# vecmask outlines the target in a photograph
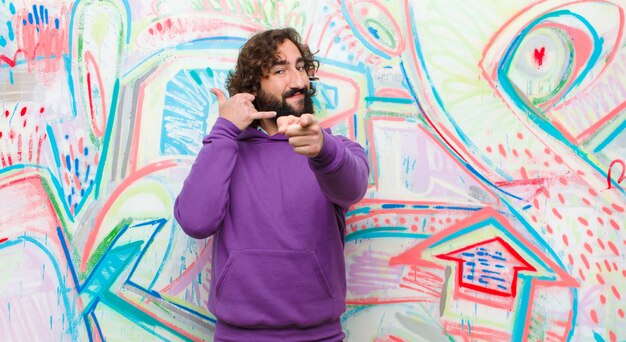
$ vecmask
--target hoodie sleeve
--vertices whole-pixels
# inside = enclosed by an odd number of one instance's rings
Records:
[[[174,209],[175,218],[187,235],[199,239],[208,237],[214,234],[221,225],[229,204],[229,190],[231,175],[237,159],[238,147],[236,139],[241,132],[236,126],[226,119],[218,118],[210,133],[203,140],[203,145],[184,183],[180,193],[175,200]]]
[[[348,139],[342,136],[335,136],[323,129],[324,139],[323,147],[318,156],[309,159],[309,165],[315,174],[322,190],[332,202],[344,208],[346,208],[362,199],[366,192],[368,183],[369,172],[369,168],[365,151],[359,144]]]

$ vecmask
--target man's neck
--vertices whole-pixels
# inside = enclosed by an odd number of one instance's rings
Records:
[[[276,134],[278,130],[278,127],[276,121],[272,119],[264,119],[260,120],[259,125],[269,136],[272,136]]]

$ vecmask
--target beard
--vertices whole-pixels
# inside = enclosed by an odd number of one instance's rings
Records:
[[[314,111],[312,98],[307,88],[303,88],[299,89],[293,88],[284,93],[281,99],[260,89],[259,90],[255,98],[254,105],[258,111],[274,111],[278,114],[272,119],[276,121],[278,117],[292,115],[299,117],[304,113],[313,114]],[[300,108],[295,108],[287,102],[287,98],[300,93],[302,93],[304,97],[298,104]]]

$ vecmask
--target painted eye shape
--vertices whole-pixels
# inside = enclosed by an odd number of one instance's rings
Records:
[[[614,96],[604,108],[590,109],[591,101],[598,103],[600,97],[607,97],[604,90],[609,85],[612,71],[625,70],[621,66],[625,57],[616,57],[622,42],[624,23],[624,10],[616,4],[600,1],[567,4],[554,8],[545,8],[534,6],[522,12],[507,23],[489,43],[480,63],[484,75],[501,98],[509,105],[528,115],[540,127],[557,138],[575,146],[581,144],[618,113],[610,109],[620,107],[623,97]],[[516,37],[512,41],[504,39],[512,36]]]
[[[374,53],[385,58],[390,58],[400,55],[404,50],[406,46],[400,27],[387,7],[379,1],[358,0],[342,2],[342,11],[348,23],[355,33],[358,39]]]
[[[544,22],[540,22],[526,29],[523,39],[519,39],[519,43],[513,46],[500,64],[498,78],[508,93],[524,97],[533,105],[544,111],[548,110],[576,83],[580,82],[585,66],[592,66],[598,60],[598,38],[594,31],[587,32],[583,29],[570,26],[566,27],[558,22],[557,16],[564,13],[555,13],[553,18],[547,17],[543,18]]]

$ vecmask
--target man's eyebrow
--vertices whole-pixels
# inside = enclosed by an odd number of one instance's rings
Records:
[[[291,64],[287,61],[282,59],[280,60],[273,61],[270,67],[287,65]],[[297,64],[304,62],[304,58],[303,57],[299,57],[296,61],[296,65]]]
[[[277,66],[288,65],[289,63],[288,61],[284,60],[277,60],[272,62],[271,67]]]

